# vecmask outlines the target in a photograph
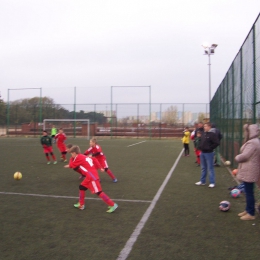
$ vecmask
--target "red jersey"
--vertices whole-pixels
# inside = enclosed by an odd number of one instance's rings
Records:
[[[57,145],[62,144],[64,143],[67,138],[65,134],[63,133],[59,133],[57,134],[56,134],[54,138],[56,139],[56,141]]]
[[[100,161],[101,159],[106,160],[106,158],[103,152],[102,153],[102,149],[101,146],[100,146],[96,144],[94,147],[91,147],[84,152],[85,155],[93,154],[91,155],[96,158]]]
[[[82,154],[78,154],[75,158],[70,158],[69,167],[75,169],[79,168],[82,175],[86,176],[86,180],[90,181],[94,181],[99,180],[99,176],[97,170],[98,169],[102,168],[101,167],[97,160],[93,159],[95,158],[88,157]]]

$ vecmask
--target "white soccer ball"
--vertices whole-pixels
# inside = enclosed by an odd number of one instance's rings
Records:
[[[232,164],[231,163],[230,161],[226,161],[225,164],[226,165],[228,166]]]

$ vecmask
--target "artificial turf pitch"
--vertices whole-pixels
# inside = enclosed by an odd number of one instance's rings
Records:
[[[64,168],[64,163],[60,162],[56,165],[47,165],[38,138],[0,138],[0,147],[1,168],[0,177],[0,218],[1,228],[0,259],[97,259],[116,260],[134,231],[182,150],[181,140],[100,139],[100,143],[106,155],[110,168],[119,180],[114,184],[106,173],[100,173],[102,189],[120,206],[113,214],[106,213],[107,206],[98,197],[87,192],[86,209],[81,211],[74,208],[73,204],[77,202],[79,181],[78,176],[73,170]],[[228,188],[237,184],[224,166],[216,168],[216,186],[213,190],[205,186],[195,186],[200,177],[200,168],[194,163],[195,157],[191,151],[191,157],[181,157],[169,180],[127,257],[132,260],[187,259],[260,259],[260,217],[253,221],[241,221],[236,215],[244,210],[245,200],[243,196],[237,199],[230,197]],[[218,203],[223,200],[231,201],[231,211],[224,213],[218,210]],[[83,152],[88,146],[88,139],[72,138],[68,142],[78,144]],[[19,182],[12,179],[15,171],[21,171],[24,177]],[[54,152],[58,158],[59,153],[54,145]]]

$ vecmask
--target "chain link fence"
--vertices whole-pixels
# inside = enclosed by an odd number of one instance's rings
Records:
[[[29,103],[25,104],[17,103],[6,105],[6,111],[1,130],[2,135],[20,136],[23,135],[38,136],[42,130],[42,123],[44,119],[89,119],[91,124],[96,125],[92,130],[91,135],[100,136],[108,136],[112,138],[121,137],[147,137],[158,138],[177,137],[181,136],[184,126],[189,126],[193,129],[194,123],[202,121],[209,116],[209,104],[183,104],[185,103],[172,104],[158,103],[118,104],[48,104],[48,98],[43,97],[41,101],[37,98],[33,98],[34,104]]]
[[[222,155],[226,160],[230,160],[235,167],[236,165],[234,158],[239,152],[243,139],[243,125],[246,123],[259,123],[260,119],[260,18],[258,16],[243,44],[241,48],[227,72],[225,77],[218,88],[210,104],[210,120],[216,124],[223,134],[223,139],[221,143],[220,150]]]

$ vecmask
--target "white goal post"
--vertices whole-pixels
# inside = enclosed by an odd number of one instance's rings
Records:
[[[55,126],[55,128],[60,129],[58,128],[63,128],[66,135],[73,135],[74,137],[81,132],[81,136],[85,136],[89,141],[90,137],[90,120],[88,119],[44,119],[43,122],[43,130],[50,130],[54,124]],[[87,125],[86,130],[86,132],[83,132],[82,125]]]

